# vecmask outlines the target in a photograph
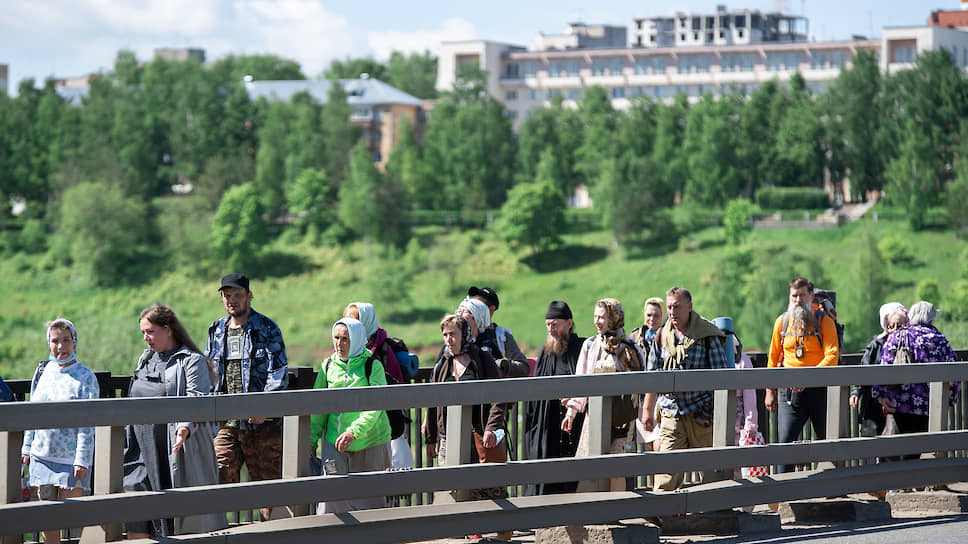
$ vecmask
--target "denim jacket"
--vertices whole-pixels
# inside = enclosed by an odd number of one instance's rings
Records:
[[[243,391],[248,392],[266,392],[286,389],[288,383],[288,369],[286,352],[282,334],[276,322],[252,309],[242,332],[242,353],[241,368]],[[207,346],[205,354],[216,366],[218,374],[218,381],[214,391],[222,391],[225,386],[226,354],[226,336],[230,317],[227,315],[212,324],[209,329]]]

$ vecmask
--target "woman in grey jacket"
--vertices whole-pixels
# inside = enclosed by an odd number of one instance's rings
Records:
[[[153,491],[181,487],[218,484],[218,473],[212,441],[216,429],[213,422],[177,422],[165,424],[130,425],[125,428],[124,470],[124,491]],[[140,327],[148,347],[141,356],[134,372],[129,393],[129,397],[199,396],[211,394],[214,372],[170,307],[156,304],[143,311],[140,318]],[[142,521],[124,524],[129,538],[155,538],[187,533],[207,532],[223,528],[227,525],[224,513]]]

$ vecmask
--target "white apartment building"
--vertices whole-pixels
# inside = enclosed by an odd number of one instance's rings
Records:
[[[636,18],[632,29],[632,46],[637,47],[668,47],[698,45],[745,45],[767,42],[786,43],[807,41],[809,32],[808,21],[805,17],[778,13],[762,13],[758,10],[740,10],[728,11],[725,5],[718,5],[715,14],[694,14],[678,12],[671,16]]]
[[[881,39],[857,39],[824,42],[792,41],[797,34],[788,32],[782,40],[765,40],[763,35],[753,37],[757,43],[745,43],[606,48],[575,48],[563,50],[530,50],[518,45],[488,41],[443,42],[441,46],[436,87],[443,91],[452,89],[458,65],[470,62],[487,72],[486,90],[503,104],[516,130],[532,110],[547,105],[554,96],[561,95],[566,106],[574,106],[586,87],[597,85],[606,89],[616,109],[627,109],[634,97],[642,95],[669,101],[682,92],[693,102],[706,93],[717,95],[737,90],[749,95],[765,82],[775,79],[784,85],[798,71],[812,91],[819,92],[847,67],[858,52],[871,50],[877,57],[883,72],[910,67],[918,51],[948,48],[961,68],[968,66],[968,32],[955,28],[923,25],[885,28]],[[743,12],[751,19],[754,12]]]

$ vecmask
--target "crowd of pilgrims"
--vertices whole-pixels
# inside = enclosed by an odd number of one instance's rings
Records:
[[[581,375],[602,373],[752,367],[727,318],[708,321],[693,310],[691,292],[679,286],[644,302],[641,325],[626,334],[625,311],[620,301],[607,297],[596,302],[593,313],[594,335],[579,337],[569,304],[551,300],[544,315],[547,337],[536,358],[525,356],[510,330],[493,322],[501,303],[494,289],[473,287],[453,312],[439,322],[442,345],[432,367],[430,382],[462,382],[506,377]],[[171,308],[157,303],[142,312],[138,321],[147,346],[134,367],[129,397],[187,396],[277,390],[286,386],[286,351],[276,323],[251,309],[248,277],[232,273],[223,278],[220,292],[228,315],[213,323],[205,352],[198,348]],[[124,491],[156,490],[238,481],[241,464],[248,466],[250,479],[280,478],[281,443],[279,418],[250,418],[233,422],[179,422],[125,427]],[[712,392],[613,396],[609,454],[712,446]],[[312,465],[317,474],[345,474],[414,466],[408,435],[395,431],[385,410],[312,415],[311,419]],[[409,380],[413,374],[407,352],[396,352],[371,303],[350,303],[331,329],[333,352],[318,367],[315,388],[380,386]],[[93,428],[27,430],[22,451],[30,488],[37,499],[74,498],[89,490],[94,445]],[[814,285],[802,277],[791,281],[789,309],[776,319],[768,366],[835,366],[840,356],[832,317],[813,302]],[[883,329],[866,348],[863,364],[884,364],[957,360],[943,335],[933,326],[938,311],[922,300],[908,309],[899,303],[884,304],[878,319]],[[590,455],[587,396],[523,402],[522,454],[528,459],[547,459]],[[65,318],[47,323],[48,360],[39,364],[31,385],[31,402],[99,398],[99,388],[93,373],[77,360],[78,330]],[[927,384],[853,387],[850,398],[868,434],[883,433],[889,423],[893,433],[927,431]],[[782,443],[798,440],[804,424],[810,422],[819,436],[824,436],[825,392],[822,388],[793,388],[767,392],[765,409],[777,412]],[[488,403],[473,406],[469,436],[474,463],[505,462],[514,451],[507,425],[515,404]],[[224,513],[126,522],[129,539],[218,530],[227,526]],[[446,407],[430,407],[421,427],[428,463],[447,463]],[[626,489],[626,478],[529,484],[528,495]],[[755,435],[758,416],[755,390],[738,391],[735,429],[738,438]],[[506,486],[436,493],[435,502],[507,498]],[[318,514],[385,507],[387,496],[318,503]],[[656,491],[673,491],[683,484],[683,474],[653,475]],[[702,474],[703,482],[732,477],[732,473],[712,471]],[[60,542],[59,530],[44,531],[44,542]],[[491,540],[508,541],[512,531],[499,531]],[[271,508],[262,508],[261,516],[271,518]],[[952,402],[959,392],[952,384]]]

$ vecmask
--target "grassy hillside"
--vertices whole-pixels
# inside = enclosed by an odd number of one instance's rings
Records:
[[[542,317],[550,299],[564,299],[572,306],[579,335],[591,334],[593,302],[609,295],[625,303],[628,331],[641,322],[641,305],[648,296],[660,296],[674,284],[692,289],[696,310],[713,318],[726,289],[717,279],[723,258],[730,252],[721,229],[710,228],[671,243],[639,248],[615,248],[604,231],[564,235],[564,247],[535,257],[516,254],[485,231],[443,232],[437,229],[418,230],[419,248],[385,262],[376,257],[365,258],[362,243],[344,248],[318,248],[306,245],[279,245],[271,249],[283,257],[292,274],[252,279],[253,307],[276,320],[284,332],[291,365],[315,364],[331,350],[330,327],[349,301],[375,301],[381,325],[425,353],[424,362],[440,347],[438,319],[457,305],[470,284],[493,286],[503,302],[495,320],[512,329],[528,355],[536,355],[545,335]],[[204,345],[208,325],[224,313],[217,291],[218,277],[198,278],[184,270],[161,270],[141,285],[102,289],[92,288],[70,270],[43,268],[44,259],[19,255],[0,261],[0,295],[5,302],[0,321],[0,374],[5,378],[27,378],[39,359],[47,358],[43,322],[61,314],[77,323],[79,335],[78,357],[92,368],[127,373],[144,347],[136,321],[141,310],[155,301],[170,304],[186,324],[197,343]],[[898,235],[909,244],[913,259],[885,266],[890,282],[888,300],[898,300],[908,305],[916,301],[918,281],[928,277],[937,281],[944,297],[965,268],[963,260],[968,244],[949,232],[930,231],[911,233],[905,223],[894,221],[863,221],[824,231],[785,230],[752,232],[745,247],[758,256],[749,275],[750,288],[740,307],[725,312],[736,317],[753,309],[775,317],[787,305],[783,294],[788,278],[760,286],[755,283],[774,254],[780,260],[790,250],[814,262],[829,287],[838,290],[842,321],[853,323],[862,318],[876,323],[876,316],[844,316],[846,301],[860,289],[853,287],[850,272],[863,233],[870,231],[878,238]],[[945,319],[943,312],[938,324],[956,347],[968,347],[968,324]],[[391,288],[395,268],[418,268],[408,287]],[[751,339],[769,332],[737,330],[749,348],[761,347]]]

